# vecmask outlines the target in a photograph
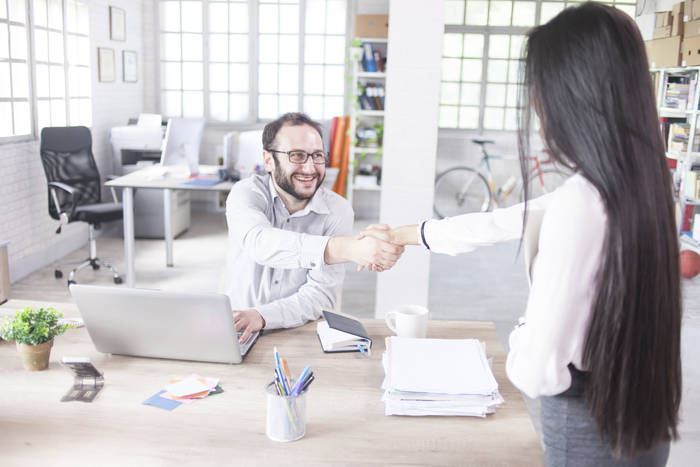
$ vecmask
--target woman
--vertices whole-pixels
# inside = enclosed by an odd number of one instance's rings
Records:
[[[677,437],[678,412],[681,396],[680,334],[681,313],[678,253],[670,178],[667,168],[644,45],[637,27],[629,17],[615,9],[593,2],[565,10],[550,22],[531,31],[528,36],[521,103],[532,103],[541,125],[541,135],[555,160],[571,168],[575,174],[554,192],[511,208],[429,221],[388,231],[386,226],[374,226],[364,234],[390,237],[395,243],[421,245],[437,253],[456,254],[534,232],[539,252],[531,269],[531,289],[525,315],[511,334],[506,369],[510,380],[528,396],[540,397],[546,465],[665,465],[670,441]],[[525,105],[520,124],[519,151],[523,180],[527,180],[531,128],[530,105]]]

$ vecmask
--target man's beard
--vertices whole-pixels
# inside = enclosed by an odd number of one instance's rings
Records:
[[[283,190],[295,198],[301,201],[311,199],[321,185],[325,177],[325,171],[323,175],[319,175],[317,172],[314,174],[317,178],[316,186],[312,193],[308,196],[300,193],[295,189],[292,178],[296,173],[292,173],[287,176],[283,173],[279,165],[276,165],[273,174],[274,179],[277,185]]]

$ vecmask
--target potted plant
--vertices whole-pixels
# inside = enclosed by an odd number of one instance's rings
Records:
[[[45,370],[48,366],[50,353],[54,337],[63,333],[74,326],[67,324],[60,324],[58,320],[64,316],[51,307],[35,309],[27,307],[23,310],[17,311],[13,318],[7,318],[0,328],[0,337],[9,341],[15,341],[25,368],[31,371]]]

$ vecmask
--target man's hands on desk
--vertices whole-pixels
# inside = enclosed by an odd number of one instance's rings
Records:
[[[236,331],[244,331],[239,340],[239,343],[243,344],[253,332],[260,331],[265,325],[265,321],[261,314],[256,309],[247,309],[249,310],[233,311],[234,322]]]

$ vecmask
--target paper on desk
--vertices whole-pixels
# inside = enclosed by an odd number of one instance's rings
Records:
[[[161,396],[165,391],[162,390],[141,403],[144,405],[150,405],[164,409],[170,411],[179,406],[182,402],[170,400],[162,397]]]
[[[204,397],[217,386],[219,382],[219,378],[205,378],[196,374],[192,374],[178,381],[174,380],[164,388],[169,393],[176,397],[197,396],[201,393],[204,393]]]

